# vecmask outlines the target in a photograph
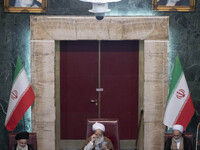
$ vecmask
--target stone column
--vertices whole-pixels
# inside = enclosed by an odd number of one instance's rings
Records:
[[[32,84],[35,95],[35,100],[33,105],[32,114],[32,131],[36,133],[37,133],[37,141],[38,149],[41,150],[55,150],[55,76],[54,72],[55,60],[55,44],[54,40],[32,40],[31,43],[31,50],[32,48],[31,55],[31,70]]]
[[[164,137],[165,127],[162,122],[163,122],[163,116],[165,111],[165,107],[167,99],[168,85],[168,41],[145,40],[144,45],[144,98],[144,150],[161,150],[163,149],[164,141]]]

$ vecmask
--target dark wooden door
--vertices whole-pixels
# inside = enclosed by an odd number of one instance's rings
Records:
[[[136,137],[137,126],[138,116],[138,48],[138,41],[102,41],[101,61],[101,85],[104,90],[101,95],[101,111],[102,117],[109,118],[119,118],[119,131],[120,139],[135,139]]]
[[[60,110],[61,118],[61,139],[85,139],[86,129],[86,118],[97,118],[98,114],[98,107],[89,101],[98,99],[98,92],[95,90],[98,86],[98,54],[101,54],[101,59],[100,63],[101,69],[100,78],[101,88],[103,88],[103,92],[101,92],[101,117],[106,118],[119,118],[119,129],[120,139],[135,139],[136,135],[138,116],[138,57],[139,41],[101,41],[101,53],[98,53],[98,41],[61,41],[60,46],[60,102],[61,106]]]

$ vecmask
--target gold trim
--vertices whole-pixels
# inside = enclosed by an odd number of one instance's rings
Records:
[[[45,13],[47,9],[47,0],[42,0],[42,6],[40,7],[14,7],[9,5],[9,0],[4,0],[4,12],[15,12],[30,13]]]
[[[186,6],[171,6],[159,5],[157,4],[157,0],[152,0],[152,9],[155,11],[195,11],[195,0],[190,0],[190,5]]]

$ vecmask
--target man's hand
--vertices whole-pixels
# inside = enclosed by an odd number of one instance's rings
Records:
[[[96,135],[94,133],[91,137],[91,142],[94,142],[96,137]]]
[[[102,146],[101,148],[104,150],[110,150],[106,147],[108,146]]]

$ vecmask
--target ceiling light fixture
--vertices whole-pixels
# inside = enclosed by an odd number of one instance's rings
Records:
[[[91,2],[92,4],[92,9],[88,11],[94,13],[97,20],[102,20],[104,17],[105,13],[110,11],[112,10],[108,9],[108,3],[111,2],[118,2],[122,0],[81,0],[79,1],[87,2]]]

